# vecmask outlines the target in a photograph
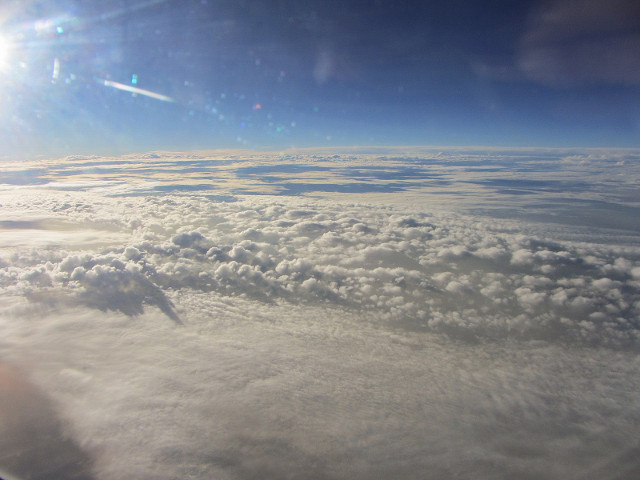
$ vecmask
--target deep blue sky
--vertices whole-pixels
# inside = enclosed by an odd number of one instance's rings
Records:
[[[11,50],[0,58],[0,139],[4,156],[117,153],[148,150],[232,147],[281,148],[296,146],[399,144],[546,146],[640,146],[640,4],[635,0],[467,1],[209,0],[178,0],[26,1],[4,1],[0,7],[0,34]],[[144,92],[170,97],[167,102]]]

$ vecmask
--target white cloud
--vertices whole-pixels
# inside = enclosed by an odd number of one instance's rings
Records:
[[[65,430],[94,462],[94,476],[100,480],[123,478],[280,478],[293,474],[300,478],[366,478],[377,475],[416,479],[427,471],[444,478],[473,471],[473,478],[562,478],[584,475],[615,458],[630,456],[638,446],[621,449],[636,433],[629,419],[640,416],[637,402],[640,293],[640,250],[636,239],[606,232],[466,214],[466,202],[446,210],[429,203],[381,202],[379,197],[311,198],[236,195],[232,203],[198,194],[163,196],[145,195],[133,185],[98,191],[29,190],[0,197],[7,223],[0,233],[0,299],[0,359],[23,365],[31,381],[51,398]],[[79,233],[82,240],[71,244],[46,235],[66,229]],[[34,247],[5,233],[34,234],[42,235]],[[98,243],[85,234],[99,224],[107,237]]]
[[[329,203],[298,201],[289,208],[285,202],[274,207],[269,199],[249,198],[231,203],[214,204],[196,197],[177,197],[170,199],[134,199],[136,215],[128,213],[131,242],[108,253],[73,253],[49,257],[45,254],[16,259],[1,270],[5,283],[24,289],[64,288],[81,303],[103,310],[114,309],[139,316],[147,306],[157,307],[177,320],[166,289],[212,291],[225,296],[247,295],[257,299],[303,304],[340,299],[343,305],[366,310],[382,319],[423,324],[423,318],[438,315],[444,332],[448,321],[460,323],[448,314],[453,309],[464,309],[474,335],[495,337],[497,331],[492,319],[505,313],[515,318],[524,314],[531,329],[520,329],[522,335],[533,335],[543,339],[583,339],[582,315],[592,313],[617,314],[636,302],[639,292],[633,280],[639,257],[620,256],[618,249],[609,250],[600,245],[550,243],[504,229],[501,234],[495,223],[490,234],[480,226],[473,228],[460,214],[432,215],[428,225],[418,226],[417,215],[402,221],[393,209],[386,213],[363,206],[350,206],[346,212]],[[604,330],[603,322],[595,325],[592,341],[614,345],[622,343],[635,344],[637,331],[627,328],[610,338]],[[565,323],[559,338],[555,325],[562,318],[574,318],[574,331]],[[91,206],[96,216],[101,208],[113,209],[117,203]],[[164,217],[163,230],[158,231],[157,217]],[[512,335],[507,319],[503,335]],[[417,228],[425,228],[424,236],[416,237]],[[483,296],[492,302],[482,303]]]

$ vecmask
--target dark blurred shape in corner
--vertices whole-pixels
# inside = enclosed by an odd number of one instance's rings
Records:
[[[28,382],[18,369],[0,361],[0,478],[7,480],[94,480],[90,472],[92,461],[65,433],[58,419],[52,404],[37,388]]]

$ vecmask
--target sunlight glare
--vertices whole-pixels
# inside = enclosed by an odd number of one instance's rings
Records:
[[[0,36],[0,71],[4,70],[8,67],[9,63],[11,46],[8,40],[4,37]]]

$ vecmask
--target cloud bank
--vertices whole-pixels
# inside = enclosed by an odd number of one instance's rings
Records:
[[[67,471],[93,479],[263,478],[636,478],[638,471],[640,292],[640,246],[635,229],[626,221],[635,207],[631,186],[637,169],[633,152],[519,152],[529,160],[516,162],[504,152],[474,154],[448,151],[422,158],[407,154],[302,154],[295,169],[292,158],[247,157],[230,152],[213,159],[203,154],[154,155],[143,159],[73,159],[40,169],[39,180],[0,189],[0,295],[1,361],[19,366],[25,378],[10,382],[5,400],[32,388],[34,418],[57,417],[55,423],[37,422],[53,441],[42,446],[44,456],[78,459],[80,469]],[[602,226],[591,216],[565,223],[587,205],[623,215]],[[0,468],[25,479],[33,473],[28,465],[6,460]],[[373,187],[360,192],[329,189],[351,179]],[[188,167],[215,180],[176,176],[172,169]],[[86,171],[97,167],[112,169],[105,178]],[[395,182],[403,195],[385,188]],[[25,432],[20,421],[11,432]],[[433,184],[434,177],[454,185]],[[304,193],[291,194],[297,184]]]
[[[583,242],[557,242],[542,236],[525,236],[507,221],[497,222],[449,213],[445,215],[353,204],[336,209],[335,204],[300,200],[283,202],[280,197],[252,197],[221,203],[204,198],[188,197],[153,197],[129,202],[133,208],[125,220],[118,220],[132,237],[126,245],[98,252],[30,251],[6,258],[0,274],[0,285],[19,296],[57,298],[105,311],[114,310],[133,316],[143,313],[146,306],[156,307],[174,321],[180,322],[169,293],[176,291],[210,292],[225,297],[248,297],[258,302],[315,305],[329,302],[366,316],[371,321],[457,336],[464,338],[513,338],[636,347],[640,332],[637,321],[640,305],[640,251],[636,246],[616,247]],[[95,221],[104,214],[94,210]]]

